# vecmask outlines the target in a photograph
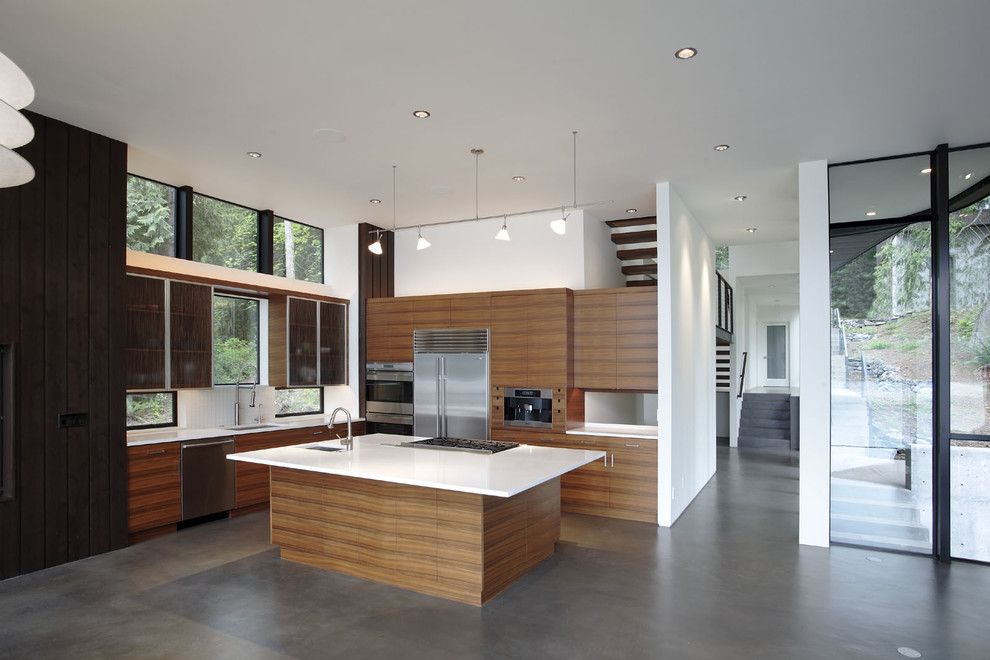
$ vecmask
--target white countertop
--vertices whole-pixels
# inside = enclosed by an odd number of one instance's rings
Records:
[[[606,452],[531,446],[524,445],[494,454],[486,454],[438,449],[403,447],[400,443],[423,438],[388,434],[372,434],[354,438],[354,450],[334,452],[319,451],[307,448],[314,446],[339,446],[339,441],[329,441],[232,454],[228,455],[228,459],[279,467],[416,486],[502,497],[510,497],[584,465],[604,458]]]
[[[566,431],[567,434],[625,438],[648,439],[656,440],[658,436],[658,426],[603,423],[590,423]]]
[[[139,446],[170,442],[261,433],[296,428],[304,428],[328,425],[330,421],[330,415],[307,415],[298,417],[280,418],[274,422],[264,422],[271,425],[267,428],[255,429],[242,429],[234,430],[227,427],[195,428],[176,428],[172,427],[157,429],[135,430],[127,432],[127,446]],[[364,418],[352,418],[352,422],[364,421]],[[337,424],[342,423],[342,418],[338,415]]]

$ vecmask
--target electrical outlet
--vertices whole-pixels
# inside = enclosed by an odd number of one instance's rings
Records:
[[[75,428],[88,426],[88,414],[84,412],[78,412],[74,413],[63,413],[58,416],[57,428]]]

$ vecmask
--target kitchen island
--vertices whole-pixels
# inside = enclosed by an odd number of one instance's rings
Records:
[[[423,439],[381,433],[355,437],[352,450],[340,450],[339,440],[233,454],[228,459],[270,466],[271,539],[283,558],[469,604],[482,605],[553,553],[560,534],[560,475],[605,457],[605,452],[523,445],[493,454],[406,446],[401,443]]]

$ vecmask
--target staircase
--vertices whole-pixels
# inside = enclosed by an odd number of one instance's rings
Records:
[[[635,218],[626,218],[605,222],[611,229],[611,239],[617,248],[617,256],[622,263],[622,272],[626,280],[626,286],[655,286],[657,275],[657,229],[655,216]]]
[[[789,394],[778,393],[748,392],[743,395],[743,400],[739,426],[738,443],[740,447],[790,449],[791,433],[791,398]]]

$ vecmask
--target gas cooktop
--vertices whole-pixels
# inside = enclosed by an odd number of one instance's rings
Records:
[[[509,442],[467,439],[444,437],[436,437],[423,440],[409,441],[400,443],[404,446],[434,449],[455,450],[479,453],[492,454],[518,447],[519,443]]]

